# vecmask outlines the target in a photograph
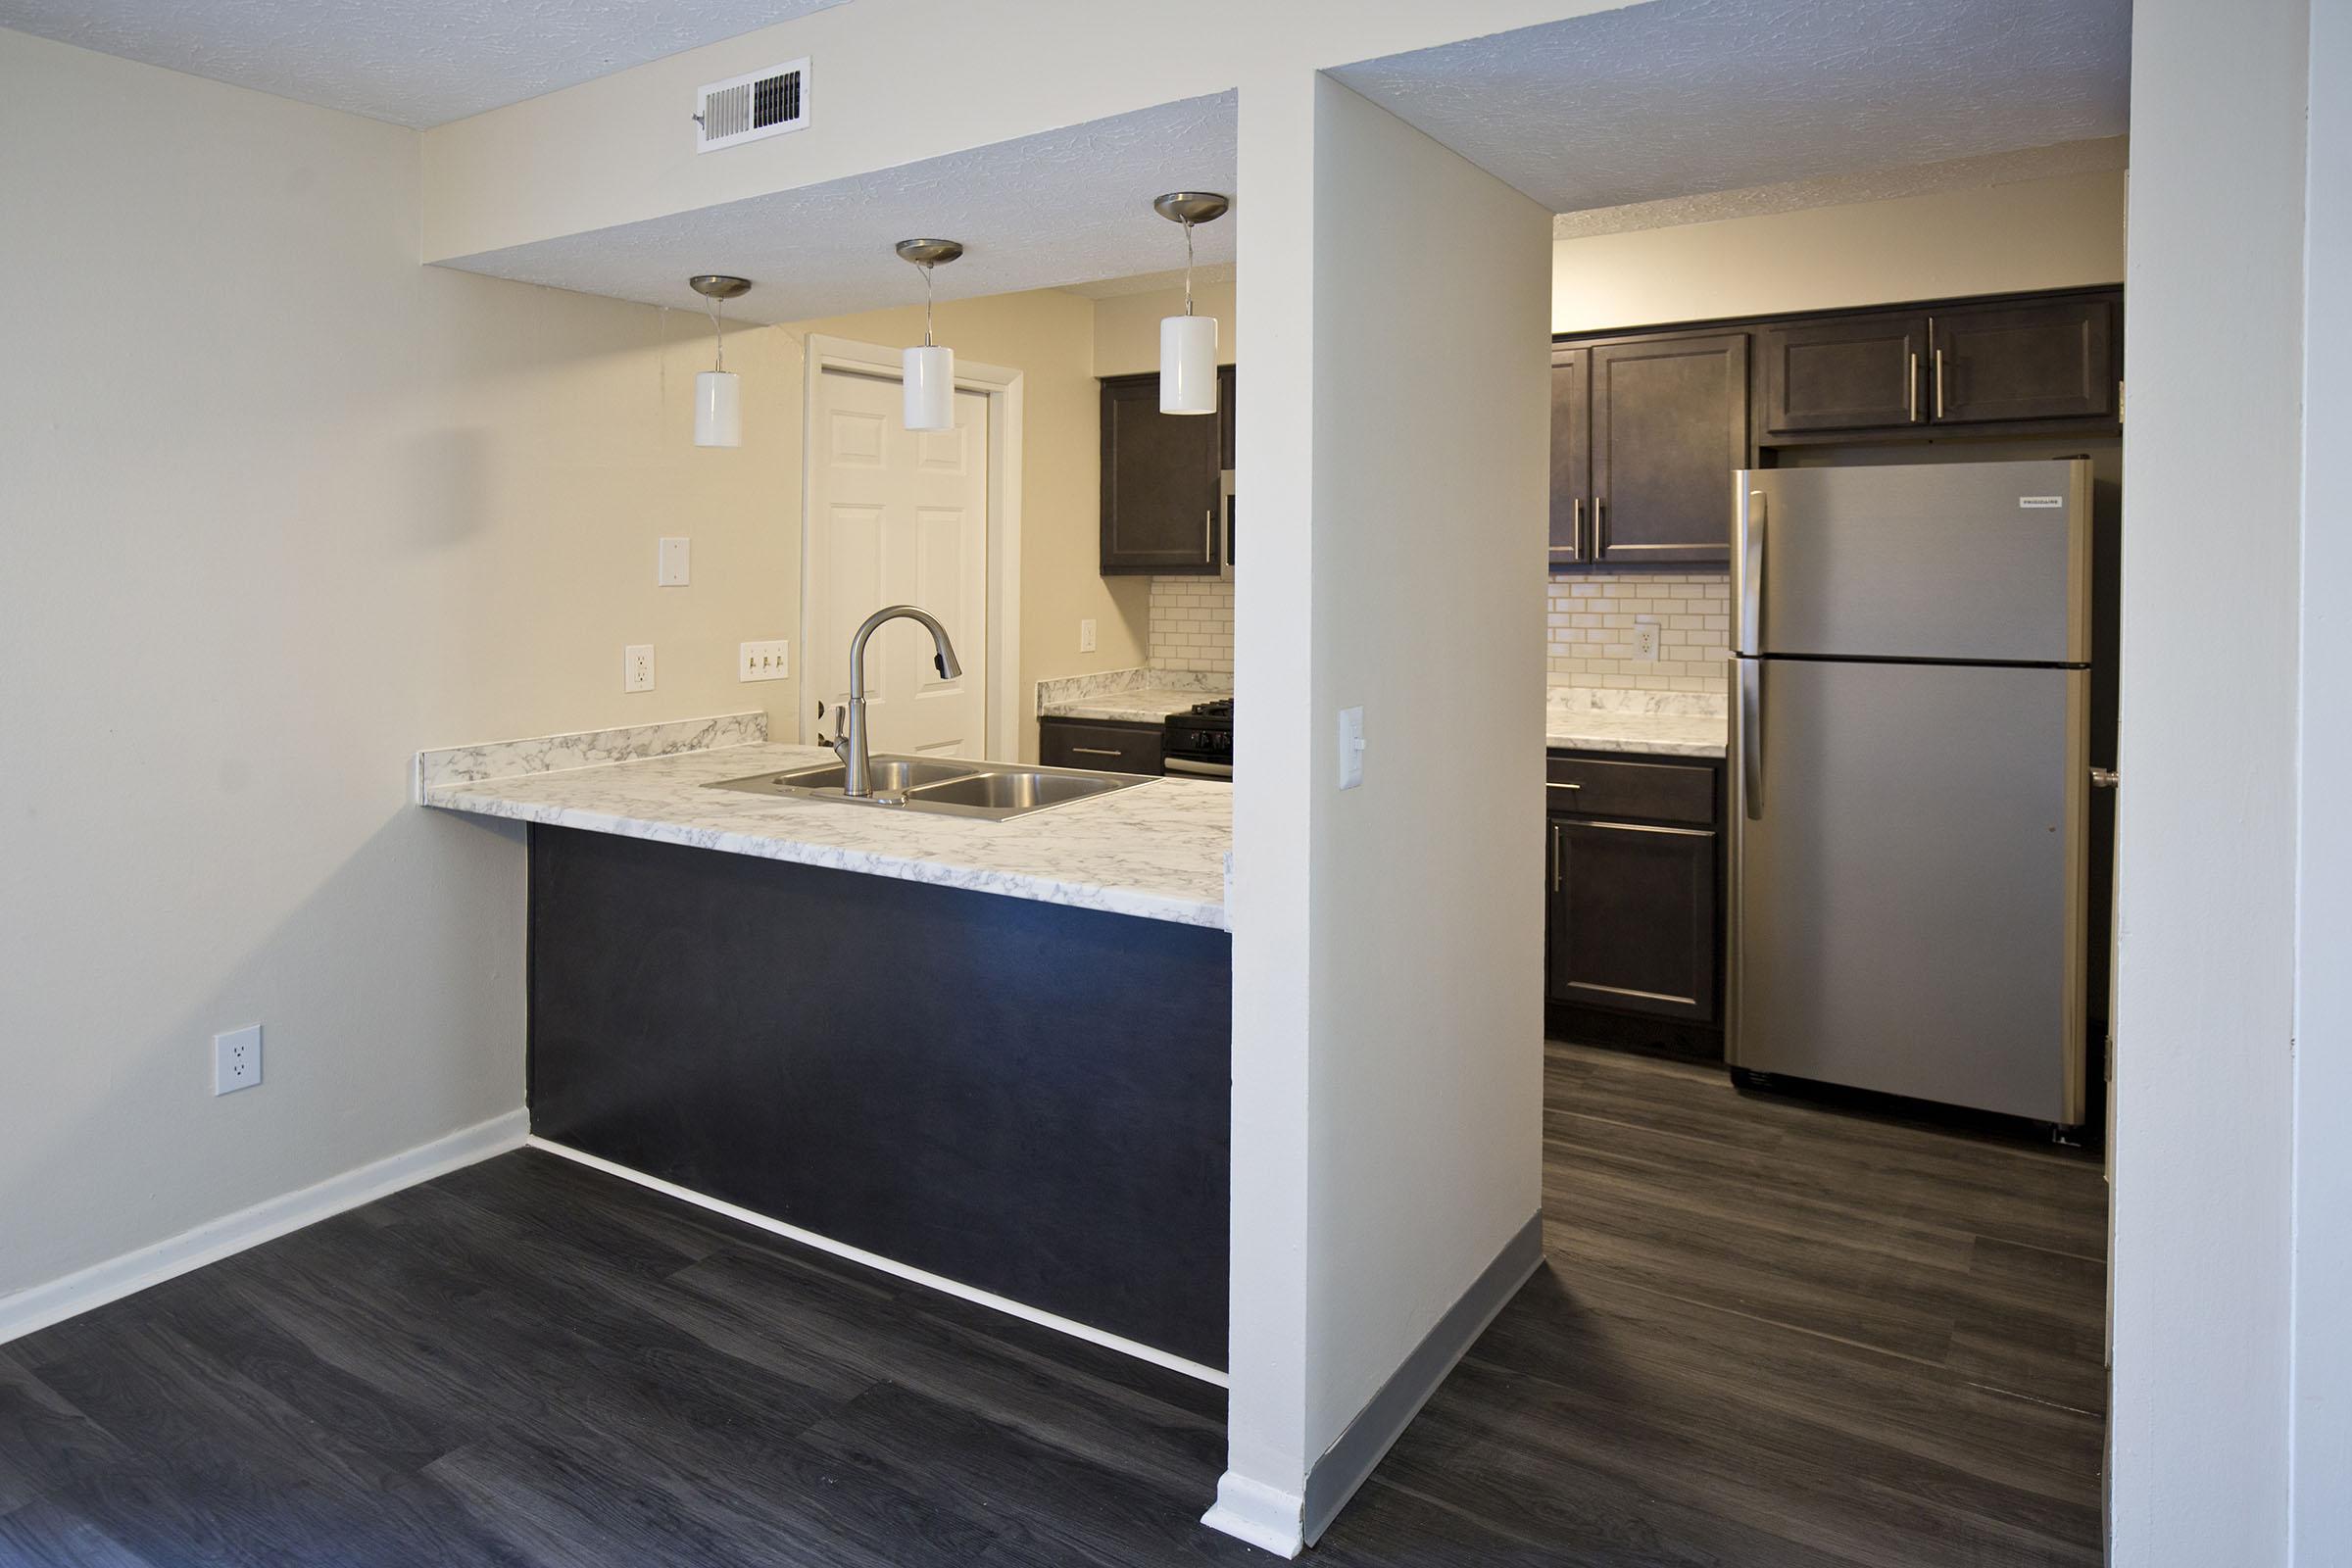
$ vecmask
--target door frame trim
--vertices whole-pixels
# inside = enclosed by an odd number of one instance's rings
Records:
[[[990,759],[1018,760],[1021,732],[1020,612],[1024,371],[961,359],[956,362],[956,388],[985,394],[989,404],[989,456],[986,590],[989,620],[986,643],[989,672],[984,692],[984,727]],[[806,342],[803,395],[799,614],[804,645],[803,669],[811,667],[806,650],[810,619],[809,523],[814,501],[813,423],[820,376],[829,368],[902,382],[901,349],[813,333]],[[802,744],[813,744],[815,732],[811,704],[799,701],[796,733]]]

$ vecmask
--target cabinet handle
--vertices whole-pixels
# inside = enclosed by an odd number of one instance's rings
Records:
[[[1214,538],[1214,508],[1204,510],[1203,517],[1204,523],[1203,552],[1204,559],[1212,565],[1216,564],[1216,556]]]
[[[1945,399],[1944,351],[1938,346],[1934,353],[1934,414],[1936,420],[1945,417]]]
[[[1584,560],[1583,546],[1585,521],[1584,517],[1585,508],[1584,500],[1581,496],[1574,499],[1572,505],[1572,536],[1571,557],[1575,560]]]
[[[1919,418],[1918,399],[1919,356],[1915,350],[1908,354],[1907,388],[1907,417],[1912,422],[1917,422]]]
[[[1561,834],[1557,823],[1550,825],[1550,891],[1556,895],[1561,889]]]
[[[1588,559],[1597,562],[1601,558],[1605,545],[1605,498],[1595,495],[1592,499],[1592,544]]]
[[[1072,745],[1069,750],[1076,755],[1093,756],[1116,758],[1124,755],[1122,751]]]

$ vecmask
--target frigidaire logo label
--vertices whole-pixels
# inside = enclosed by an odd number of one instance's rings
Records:
[[[2064,504],[2064,498],[2059,496],[2021,496],[2019,504],[2022,509],[2050,509],[2061,508]]]

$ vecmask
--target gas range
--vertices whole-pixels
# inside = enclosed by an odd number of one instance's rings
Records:
[[[1164,723],[1161,765],[1168,774],[1230,779],[1232,775],[1234,698],[1226,698],[1200,703],[1187,711],[1169,716]]]

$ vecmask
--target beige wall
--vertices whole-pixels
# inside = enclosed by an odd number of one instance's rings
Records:
[[[2124,275],[2124,171],[2079,174],[1975,189],[1557,241],[1553,252],[1553,331],[1577,331],[1975,294],[2121,282]]]
[[[1100,575],[1099,394],[1095,372],[1095,303],[1057,289],[945,303],[936,310],[936,336],[963,358],[1023,371],[1025,442],[1021,564],[1020,716],[1032,718],[1036,680],[1142,665],[1147,658],[1149,578]],[[889,346],[920,341],[923,320],[919,306],[768,328],[751,335],[765,340],[777,370],[774,389],[776,460],[790,476],[786,505],[795,519],[800,510],[806,340],[819,334]],[[799,579],[797,533],[788,586],[778,591],[798,620]],[[1097,651],[1079,653],[1079,620],[1097,620]],[[1035,760],[1034,721],[1021,726],[1023,756]]]
[[[1183,313],[1184,293],[1178,288],[1110,297],[1096,302],[1095,374],[1104,376],[1157,371],[1159,365],[1159,334],[1161,318]],[[1234,364],[1238,362],[1237,287],[1234,282],[1197,282],[1193,297],[1195,314],[1215,317],[1219,322],[1219,364]]]
[[[772,447],[703,453],[690,446],[690,381],[708,346],[697,318],[417,267],[418,138],[400,129],[0,30],[0,469],[8,554],[0,594],[8,765],[0,792],[0,1297],[520,1107],[522,1091],[522,847],[515,831],[409,805],[409,756],[417,746],[738,710],[778,691],[733,681],[733,643],[779,632],[773,586],[791,559],[790,489]],[[264,1085],[213,1098],[209,1035],[257,1020],[267,1025]],[[670,529],[694,538],[694,586],[657,590],[654,540]],[[735,351],[757,424],[773,416],[774,366],[750,342]],[[620,649],[657,644],[658,690],[620,692]]]

